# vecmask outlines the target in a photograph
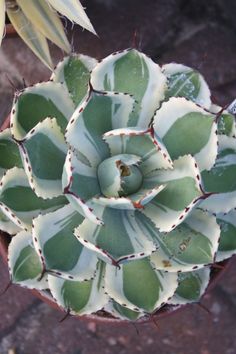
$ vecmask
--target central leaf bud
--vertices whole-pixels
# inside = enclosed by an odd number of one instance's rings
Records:
[[[143,177],[138,165],[140,161],[140,157],[135,155],[123,154],[111,157],[103,161],[98,167],[97,173],[100,186],[102,192],[104,196],[108,197],[119,197],[131,195],[139,190],[141,186],[143,181]]]

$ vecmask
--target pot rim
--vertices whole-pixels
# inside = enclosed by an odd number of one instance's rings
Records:
[[[129,323],[142,324],[158,321],[160,319],[174,314],[187,306],[193,305],[195,303],[188,303],[190,304],[178,305],[165,305],[161,308],[157,310],[154,314],[149,316],[145,316],[139,319],[134,321],[124,320],[110,316],[105,316],[106,311],[103,316],[94,314],[88,315],[73,315],[75,318],[87,321],[93,321],[99,323],[116,324],[121,325],[125,323]],[[221,266],[218,268],[211,268],[211,278],[204,295],[213,289],[216,284],[223,275],[225,271],[229,266],[231,262],[232,258],[231,258],[218,263]],[[32,294],[53,308],[65,314],[65,310],[60,307],[46,292],[33,289],[34,290],[30,290]],[[8,248],[10,241],[10,235],[0,230],[0,254],[2,257],[5,264],[7,265],[8,261]],[[1,126],[1,131],[5,129],[10,127],[10,114],[5,120]]]

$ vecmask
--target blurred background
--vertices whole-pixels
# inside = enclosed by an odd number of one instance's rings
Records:
[[[236,259],[233,259],[229,268],[213,290],[203,298],[202,303],[209,311],[198,305],[187,306],[172,316],[158,320],[158,328],[152,323],[137,326],[138,332],[132,324],[116,325],[97,324],[93,321],[87,322],[71,318],[60,324],[59,321],[63,315],[43,304],[26,290],[13,286],[0,298],[0,354],[8,354],[12,348],[18,354],[76,354],[109,353],[130,354],[134,353],[163,354],[236,354],[236,277],[235,273]],[[144,0],[83,0],[83,4],[89,17],[99,36],[95,36],[77,26],[71,27],[71,23],[65,23],[74,51],[89,55],[100,59],[114,51],[132,46],[135,42],[137,47],[161,64],[174,61],[188,65],[201,71],[209,84],[215,103],[224,105],[232,101],[236,96],[236,0]],[[14,90],[30,84],[48,79],[51,74],[18,37],[11,36],[4,39],[0,52],[0,123],[8,115],[12,102]],[[0,259],[0,292],[9,281],[6,267]],[[52,45],[52,53],[55,65],[63,57],[63,53]]]

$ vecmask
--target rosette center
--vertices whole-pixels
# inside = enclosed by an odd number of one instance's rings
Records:
[[[139,168],[140,157],[133,155],[125,154],[121,154],[109,158],[103,161],[98,167],[97,173],[100,186],[102,192],[104,196],[108,197],[119,197],[131,195],[139,190],[142,184],[143,180],[142,172]]]

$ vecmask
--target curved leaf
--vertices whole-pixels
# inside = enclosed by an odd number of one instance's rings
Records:
[[[4,213],[0,211],[0,230],[4,232],[6,232],[11,235],[15,235],[17,233],[21,230],[21,228],[11,221]]]
[[[155,238],[158,233],[158,231],[151,222],[137,211],[115,209],[107,207],[103,207],[94,203],[93,206],[100,219],[104,221],[104,226],[99,226],[86,219],[83,222],[79,227],[75,229],[75,235],[79,240],[84,245],[100,255],[107,262],[115,264],[125,261],[128,259],[140,258],[151,254],[156,249]],[[147,225],[144,224],[144,220]]]
[[[156,270],[153,269],[148,258],[145,258],[140,260],[136,260],[123,264],[119,268],[109,265],[106,266],[105,281],[105,289],[111,298],[121,305],[126,307],[134,311],[152,313],[164,304],[171,297],[172,297],[178,285],[177,278],[177,274],[173,273],[167,273]]]
[[[154,63],[150,58],[134,49],[128,49],[115,53],[114,53],[102,60],[94,69],[91,74],[91,82],[95,89],[100,90],[115,91],[132,94],[138,102],[138,103],[134,113],[130,117],[128,124],[130,126],[137,126],[141,128],[147,128],[155,111],[159,107],[164,95],[166,80],[158,64]]]
[[[165,188],[154,198],[146,205],[142,212],[155,223],[156,227],[163,231],[168,232],[172,230],[183,221],[203,195],[201,188],[200,172],[194,158],[190,154],[173,161],[173,170],[157,170],[144,177],[149,183],[153,182],[165,185]]]
[[[125,306],[127,305],[125,304],[123,304],[123,306],[118,303],[114,301],[110,301],[105,307],[105,311],[106,311],[113,315],[113,316],[122,320],[126,320],[135,321],[140,318],[144,316],[144,314],[143,313],[131,310]]]
[[[133,128],[125,128],[117,129],[110,131],[106,132],[103,136],[106,142],[109,146],[112,156],[120,154],[133,154],[141,157],[140,169],[141,169],[144,176],[153,170],[159,169],[163,169],[172,168],[172,162],[168,153],[165,147],[157,136],[154,135],[154,131],[152,129],[144,130],[131,127]]]
[[[215,120],[215,115],[208,112],[194,103],[183,98],[177,98],[173,97],[168,101],[163,103],[162,107],[157,111],[154,117],[154,131],[162,140],[168,151],[172,159],[188,154],[194,155],[201,171],[206,169],[207,171],[214,165],[217,153],[217,137],[216,133],[217,127]]]
[[[57,209],[66,204],[66,198],[60,197],[45,200],[41,198],[37,197],[33,190],[30,188],[27,177],[24,170],[15,167],[7,171],[7,172],[2,179],[0,187],[0,208],[3,213],[18,226],[27,230],[31,228],[32,219],[40,213],[46,213]]]
[[[33,220],[33,237],[35,248],[40,256],[45,268],[49,272],[66,279],[77,280],[82,281],[90,279],[94,276],[97,262],[97,256],[80,243],[73,234],[74,229],[80,225],[84,218],[79,214],[69,205],[68,205],[54,212],[39,216]]]
[[[225,259],[229,258],[236,253],[236,210],[232,210],[227,214],[221,214],[217,215],[217,221],[220,226],[221,230],[219,247],[216,256],[216,261],[219,262],[224,260]]]
[[[69,150],[67,155],[63,173],[62,182],[62,186],[64,190],[64,194],[69,201],[73,206],[79,213],[93,222],[101,225],[102,221],[95,215],[91,206],[89,202],[92,197],[97,194],[100,194],[100,189],[97,177],[97,169],[92,166],[88,165],[86,160],[81,159],[77,158],[77,155],[75,151]]]
[[[14,167],[18,167],[20,168],[22,167],[22,163],[20,154],[17,145],[13,139],[11,138],[11,134],[10,129],[5,129],[4,131],[0,132],[0,177],[1,179],[5,171]]]
[[[108,302],[108,298],[104,290],[104,264],[100,262],[97,269],[95,278],[93,280],[83,281],[75,281],[65,280],[54,276],[48,275],[49,287],[54,299],[56,300],[57,304],[63,308],[71,314],[80,315],[90,314],[97,311],[102,309],[106,304]]]
[[[37,196],[46,199],[59,196],[63,194],[61,181],[66,155],[67,147],[65,143],[64,137],[57,123],[56,119],[47,118],[36,125],[26,136],[23,141],[18,142],[25,170],[30,186],[35,192]]]
[[[48,82],[44,82],[28,88],[15,95],[15,99],[11,115],[11,123],[12,133],[16,139],[20,140],[24,139],[27,133],[41,121],[46,118],[56,118],[58,124],[64,132],[69,119],[74,111],[74,105],[66,89],[60,83]]]
[[[228,137],[224,135],[219,135],[219,150],[215,165],[214,165],[210,171],[203,171],[202,177],[204,188],[207,192],[214,193],[208,198],[201,203],[201,208],[206,209],[214,213],[227,213],[232,209],[236,207],[236,139],[231,137]]]
[[[98,92],[91,89],[85,101],[80,105],[78,107],[71,118],[67,128],[66,139],[70,145],[76,149],[86,157],[90,165],[95,167],[102,161],[110,155],[108,145],[103,140],[103,134],[108,131],[119,127],[127,121],[129,114],[132,110],[134,101],[131,97],[127,95],[108,92]]]
[[[62,83],[69,92],[74,103],[76,107],[80,104],[85,97],[87,93],[88,89],[88,85],[90,78],[90,71],[96,66],[97,60],[88,56],[80,54],[74,54],[69,57],[64,58],[57,66],[53,73],[52,77],[52,81]]]
[[[204,267],[205,265],[213,263],[218,246],[220,234],[220,228],[216,222],[216,218],[207,213],[197,209],[191,213],[189,217],[171,232],[159,235],[159,243],[160,247],[156,252],[151,255],[151,261],[156,268],[168,271],[169,272],[185,272]]]
[[[138,192],[131,195],[127,197],[112,197],[108,198],[103,196],[95,197],[91,200],[94,202],[103,206],[118,209],[133,210],[138,209],[142,209],[148,203],[159,193],[166,187],[162,185],[158,185],[151,189],[149,189],[145,185],[145,181],[144,181],[142,186]]]
[[[210,108],[211,102],[210,98],[211,94],[208,86],[202,75],[197,71],[191,68],[181,64],[171,63],[163,66],[162,69],[163,73],[167,76],[168,80],[168,87],[166,91],[166,98],[168,99],[172,97],[184,97],[206,108]]]
[[[178,275],[178,282],[179,284],[174,295],[168,303],[173,305],[177,305],[200,301],[199,300],[205,292],[207,287],[210,280],[210,267],[205,267],[195,271],[182,273]]]
[[[45,276],[41,279],[43,268],[40,259],[35,250],[32,243],[32,237],[30,233],[25,231],[22,231],[13,237],[8,250],[8,264],[12,282],[31,289],[35,289],[40,290],[48,288],[47,277]]]
[[[218,134],[224,134],[230,137],[235,137],[236,133],[236,124],[234,115],[227,111],[228,110],[223,110],[223,113],[222,111],[222,107],[218,106],[219,105],[212,104],[210,108],[210,111],[216,114],[222,112],[222,113],[218,119],[217,122],[217,130]]]

